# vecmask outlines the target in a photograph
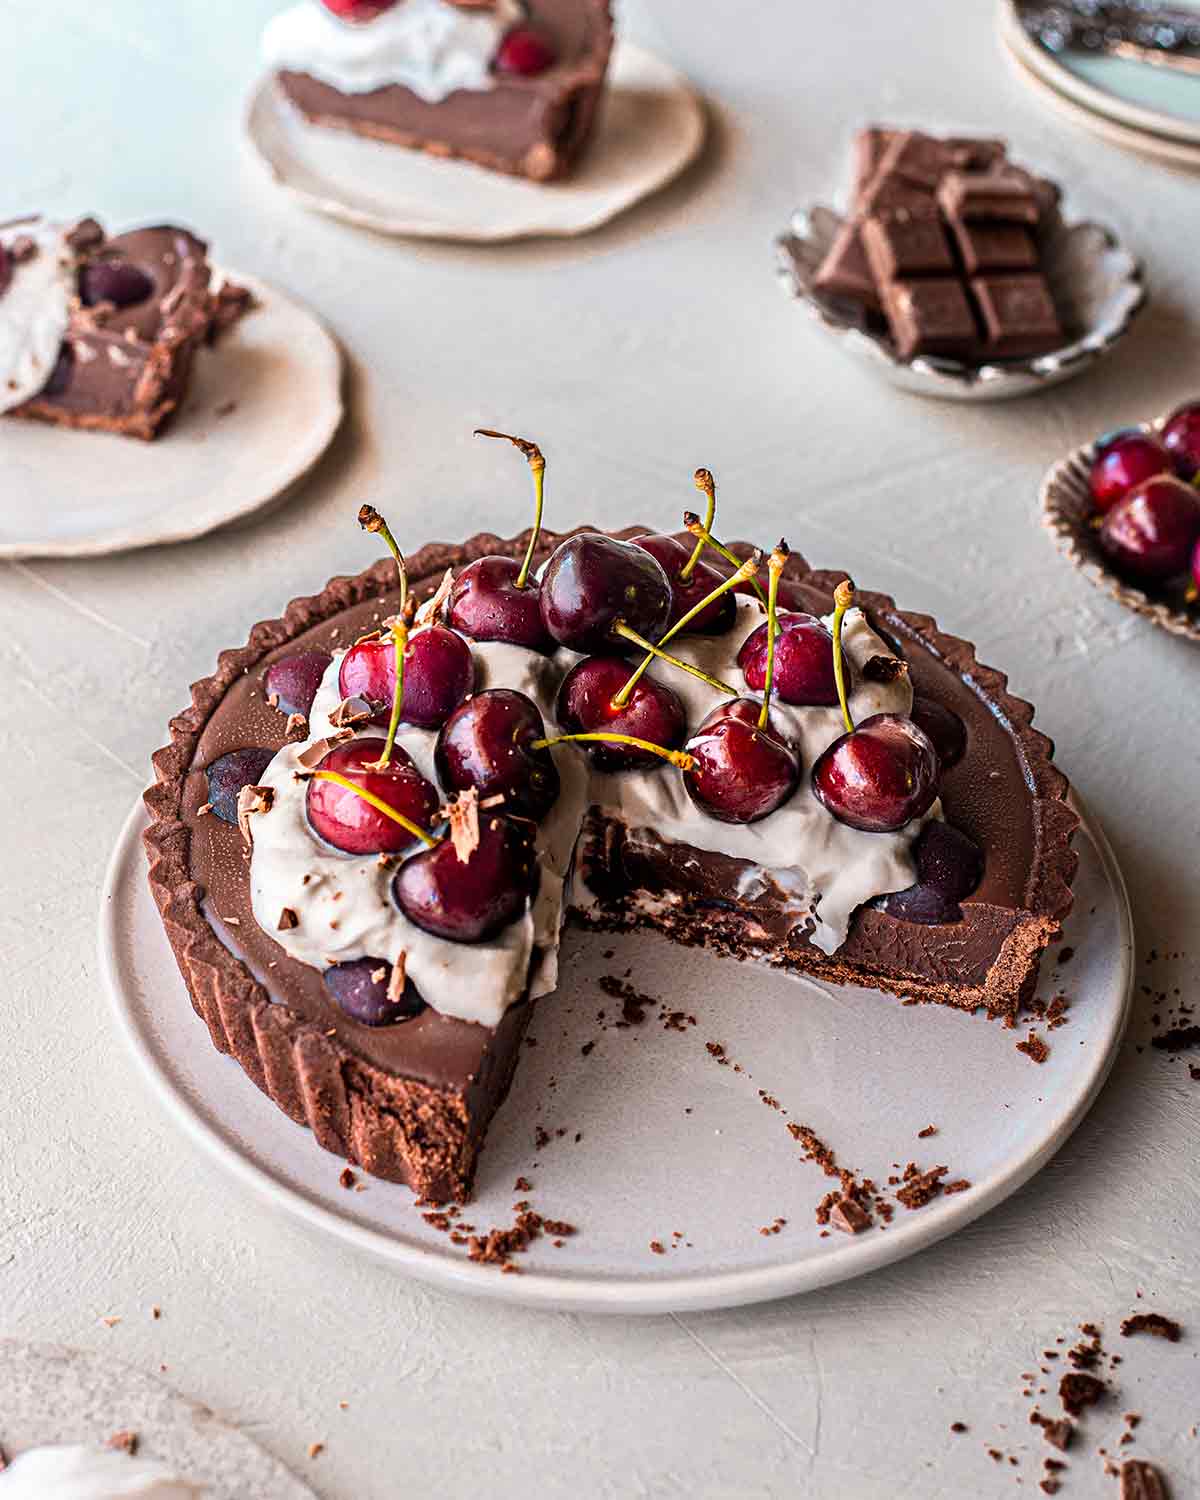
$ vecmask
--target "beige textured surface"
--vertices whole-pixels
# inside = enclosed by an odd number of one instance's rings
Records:
[[[1143,955],[1159,952],[1142,976],[1154,989],[1196,988],[1196,651],[1102,597],[1059,556],[1037,520],[1036,485],[1049,462],[1100,430],[1168,407],[1200,382],[1200,267],[1193,248],[1194,184],[1065,126],[1022,87],[999,53],[986,0],[828,6],[643,0],[626,8],[630,32],[676,63],[715,100],[712,153],[689,180],[585,241],[484,250],[390,243],[308,214],[271,193],[238,146],[239,104],[254,73],[255,34],[275,0],[213,0],[205,5],[63,3],[6,9],[5,110],[25,145],[6,154],[6,198],[66,213],[92,204],[116,222],[177,214],[212,236],[220,257],[299,295],[331,322],[349,350],[352,417],[295,501],[243,529],[177,548],[86,563],[18,564],[0,570],[0,775],[5,792],[0,1197],[5,1333],[95,1348],[169,1380],[243,1426],[332,1500],[384,1500],[425,1493],[572,1496],[1008,1496],[1036,1491],[1038,1443],[1016,1377],[1054,1337],[1093,1317],[1125,1356],[1120,1401],[1089,1424],[1096,1441],[1113,1443],[1124,1408],[1145,1413],[1134,1451],[1161,1458],[1181,1494],[1200,1482],[1195,1328],[1179,1346],[1116,1338],[1116,1321],[1139,1304],[1191,1319],[1197,1301],[1200,1091],[1184,1064],[1148,1049],[1149,998],[1100,1103],[1055,1163],[1005,1205],[942,1247],[858,1283],[756,1310],[625,1323],[514,1311],[439,1295],[337,1253],[239,1197],[175,1135],[118,1047],[98,983],[93,924],[103,864],[183,689],[256,619],[370,555],[352,517],[363,498],[389,510],[403,542],[525,524],[528,485],[518,463],[468,435],[480,423],[536,435],[547,449],[550,513],[618,524],[636,511],[675,521],[698,463],[718,473],[727,532],[778,536],[939,618],[1009,670],[1109,833],[1131,888]],[[1118,225],[1146,259],[1152,301],[1118,355],[1078,382],[1029,402],[964,411],[889,391],[830,349],[775,285],[770,243],[796,203],[838,190],[849,129],[867,115],[1008,132],[1023,154],[1069,180],[1071,210]],[[1112,1494],[1090,1452],[1072,1460],[1070,1496]],[[1021,1468],[993,1465],[983,1445],[1020,1446]]]

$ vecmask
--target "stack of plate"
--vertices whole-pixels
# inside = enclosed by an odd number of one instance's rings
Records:
[[[1001,0],[999,11],[1000,34],[1023,77],[1063,111],[1112,142],[1194,170],[1200,170],[1200,74],[1113,57],[1101,51],[1074,50],[1052,51],[1030,35],[1022,24],[1019,0]]]

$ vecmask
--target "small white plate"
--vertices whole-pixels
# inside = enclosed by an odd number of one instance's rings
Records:
[[[148,888],[140,835],[146,820],[139,803],[122,831],[106,878],[99,927],[101,965],[122,1030],[153,1090],[178,1124],[240,1182],[282,1211],[410,1275],[453,1289],[538,1307],[630,1314],[732,1306],[809,1290],[863,1274],[913,1253],[972,1222],[1043,1167],[1083,1117],[1108,1073],[1123,1034],[1132,988],[1132,928],[1125,888],[1101,831],[1089,821],[1076,837],[1081,863],[1065,940],[1076,952],[1059,975],[1048,957],[1040,995],[1070,994],[1069,1024],[1047,1035],[1051,1056],[1039,1067],[1014,1048],[1024,1034],[947,1008],[903,1005],[874,991],[824,987],[672,944],[652,935],[566,934],[560,991],[540,1003],[510,1098],[491,1125],[473,1200],[461,1217],[482,1229],[511,1225],[515,1198],[578,1227],[560,1250],[539,1239],[512,1276],[478,1264],[423,1221],[408,1189],[369,1178],[364,1192],[345,1191],[337,1181],[343,1165],[260,1094],[235,1063],[217,1053],[191,1007]],[[885,1183],[895,1163],[945,1164],[972,1187],[911,1212],[898,1206],[890,1229],[821,1238],[813,1211],[831,1184],[791,1139],[786,1120],[810,1125],[846,1165]],[[615,1029],[622,1005],[598,988],[599,978],[629,972],[634,987],[696,1016],[698,1025],[668,1032],[651,1006],[643,1025]],[[709,1055],[707,1042],[720,1042],[740,1072]],[[550,1133],[550,1144],[535,1147],[536,1126]],[[759,1234],[779,1218],[788,1220],[778,1234]],[[533,1182],[529,1193],[513,1188],[522,1174]],[[762,1091],[789,1113],[764,1106]],[[938,1135],[916,1138],[932,1122]]]
[[[262,507],[310,470],[332,440],[342,418],[340,350],[331,334],[310,310],[254,277],[223,271],[221,276],[250,288],[259,303],[211,348],[202,348],[196,356],[190,389],[173,423],[153,442],[20,420],[0,420],[0,558],[90,556],[192,539]]]
[[[26,1449],[51,1444],[103,1444],[120,1430],[138,1434],[138,1454],[161,1462],[204,1489],[205,1500],[318,1500],[312,1491],[255,1441],[220,1419],[206,1407],[179,1395],[163,1382],[113,1359],[109,1355],[54,1345],[0,1339],[0,1366],[3,1370],[3,1447],[10,1460]]]
[[[497,243],[532,236],[575,236],[599,227],[676,178],[699,154],[705,135],[705,112],[700,98],[677,71],[637,45],[619,42],[613,54],[606,94],[593,138],[576,170],[563,182],[540,184],[353,135],[347,131],[311,126],[284,98],[270,76],[261,77],[251,93],[244,122],[248,141],[277,182],[307,207],[360,226],[391,235]]]

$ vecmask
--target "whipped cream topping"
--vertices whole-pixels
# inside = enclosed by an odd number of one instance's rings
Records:
[[[524,18],[524,7],[516,0],[499,0],[484,9],[465,9],[443,0],[403,0],[369,23],[351,24],[340,20],[316,0],[304,0],[270,19],[262,36],[262,56],[269,68],[305,73],[347,94],[367,93],[393,85],[403,85],[427,102],[438,103],[457,90],[483,91],[494,87],[491,65],[504,35]]]
[[[634,843],[647,835],[750,861],[738,893],[749,900],[774,885],[794,910],[795,926],[812,923],[811,941],[828,955],[844,943],[854,909],[874,896],[908,887],[917,878],[910,849],[925,821],[940,814],[940,805],[894,834],[864,833],[837,822],[812,796],[810,778],[815,758],[844,731],[839,710],[773,704],[772,714],[801,749],[804,775],[791,800],[754,825],[734,825],[711,818],[691,801],[674,767],[609,775],[596,773],[581,748],[565,744],[552,750],[562,783],[559,799],[537,830],[540,891],[527,913],[487,943],[459,944],[426,933],[407,920],[390,898],[393,871],[373,856],[351,856],[327,846],[311,831],[306,814],[307,781],[298,780],[299,756],[310,744],[332,733],[329,716],[339,704],[340,651],[332,660],[314,700],[307,741],[283,747],[260,780],[276,792],[270,811],[252,817],[251,895],[256,921],[294,958],[318,968],[365,957],[394,961],[403,951],[409,975],[428,1004],[445,1015],[494,1026],[524,991],[531,953],[542,952],[529,992],[535,998],[556,987],[558,933],[567,902],[586,908],[591,898],[580,882],[567,889],[573,851],[586,809],[594,805],[624,822]],[[538,704],[552,736],[554,702],[561,678],[580,657],[563,649],[550,658],[509,644],[471,642],[479,689],[502,686],[518,689]],[[733,629],[722,637],[677,637],[672,651],[734,687],[745,683],[735,661],[742,642],[765,618],[756,600],[742,600]],[[888,684],[869,682],[857,671],[849,704],[856,722],[878,712],[908,713],[913,692],[905,675]],[[668,668],[662,678],[682,697],[692,731],[724,695],[690,675]],[[843,620],[843,649],[855,667],[890,651],[856,608]],[[436,786],[433,756],[437,733],[403,724],[396,741]],[[284,906],[298,914],[295,928],[278,929]]]
[[[152,1460],[136,1458],[115,1449],[82,1445],[64,1445],[32,1448],[17,1456],[0,1475],[0,1500],[199,1500],[204,1489],[178,1477],[171,1470]]]
[[[0,243],[7,249],[22,236],[33,239],[37,253],[11,265],[11,280],[0,296],[0,412],[11,410],[41,392],[53,371],[69,324],[71,302],[77,291],[77,262],[61,227],[34,220],[0,228]]]

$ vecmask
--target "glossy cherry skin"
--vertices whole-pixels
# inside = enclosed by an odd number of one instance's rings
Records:
[[[961,718],[954,712],[932,699],[918,693],[914,695],[910,716],[925,733],[934,745],[942,772],[949,769],[961,759],[966,747],[966,728]]]
[[[563,542],[550,557],[542,574],[540,597],[542,622],[556,642],[578,652],[617,651],[632,649],[610,633],[618,619],[644,637],[656,642],[670,615],[672,596],[668,578],[660,565],[644,548],[595,533],[582,533]]]
[[[528,77],[537,76],[549,69],[557,60],[556,50],[544,32],[532,26],[517,26],[510,30],[502,39],[493,64],[496,73],[512,76]]]
[[[614,656],[590,656],[577,663],[562,680],[556,702],[555,718],[563,734],[606,732],[628,734],[671,750],[680,747],[686,731],[686,711],[678,693],[644,673],[623,706],[615,707],[612,700],[632,675],[629,662]],[[599,771],[611,773],[637,769],[653,769],[666,765],[662,758],[632,746],[616,743],[593,742],[580,744]]]
[[[667,625],[671,626],[715,589],[727,575],[718,572],[701,559],[686,580],[679,576],[692,555],[692,548],[673,536],[666,534],[648,534],[634,539],[634,544],[651,554],[659,563],[668,577],[672,594],[672,601]],[[720,635],[732,628],[738,610],[733,590],[722,595],[691,620],[682,634]]]
[[[1169,476],[1159,476],[1143,483],[1105,515],[1099,534],[1100,546],[1120,570],[1141,579],[1159,582],[1187,571],[1195,542],[1200,535],[1200,493],[1180,479]]]
[[[441,625],[431,625],[412,632],[406,648],[402,721],[426,728],[439,728],[452,710],[467,697],[474,684],[474,662],[468,643],[455,632]],[[372,722],[385,727],[390,719],[395,683],[395,645],[390,639],[363,641],[349,648],[339,670],[339,690],[344,697],[361,697],[372,708]]]
[[[374,1027],[395,1024],[413,1018],[427,1008],[411,980],[407,980],[399,1001],[390,1000],[387,993],[393,966],[384,960],[365,958],[335,964],[325,970],[323,977],[326,987],[345,1014],[361,1024]]]
[[[769,722],[764,730],[757,728],[761,703],[741,697],[718,705],[705,719],[684,747],[697,761],[693,769],[684,773],[684,784],[692,801],[711,816],[725,822],[747,824],[768,816],[792,796],[799,782],[802,762],[794,745]]]
[[[297,652],[272,663],[265,674],[264,685],[268,697],[275,697],[278,710],[287,715],[300,714],[308,718],[317,691],[332,659],[326,652]]]
[[[1089,486],[1095,508],[1099,513],[1107,512],[1134,488],[1145,480],[1172,470],[1171,458],[1163,444],[1154,436],[1139,429],[1123,429],[1099,439],[1089,478]]]
[[[364,23],[372,21],[393,7],[397,0],[321,0],[326,8],[340,19],[354,23]]]
[[[408,754],[396,746],[386,769],[374,769],[386,742],[378,737],[359,738],[327,753],[317,769],[336,771],[380,799],[418,826],[429,830],[436,818],[440,800],[435,789],[417,770]],[[418,842],[410,832],[362,798],[334,782],[313,777],[308,783],[306,802],[309,823],[317,835],[336,848],[352,854],[399,853]]]
[[[259,747],[248,747],[229,752],[216,759],[206,768],[208,801],[212,813],[226,823],[237,824],[237,797],[244,786],[257,784],[274,757],[275,751]]]
[[[786,703],[799,706],[833,706],[839,702],[834,672],[832,635],[817,617],[804,613],[782,613],[777,616],[780,628],[775,645],[773,694]],[[765,621],[747,637],[740,650],[737,659],[748,688],[761,694],[765,686],[768,651],[768,627]]]
[[[477,641],[499,641],[546,653],[552,652],[556,646],[542,622],[540,606],[540,583],[531,573],[523,587],[516,587],[522,564],[518,559],[487,555],[467,565],[456,577],[448,602],[448,622],[457,630]]]
[[[839,737],[818,758],[811,773],[813,794],[840,823],[867,832],[892,832],[928,811],[937,795],[940,770],[934,744],[912,719],[896,714],[882,713],[865,718],[854,730]]]
[[[1176,471],[1182,479],[1191,480],[1200,474],[1200,402],[1192,402],[1180,407],[1169,417],[1162,430],[1162,441],[1171,458]]]
[[[962,914],[960,905],[978,886],[983,874],[984,860],[981,850],[967,835],[943,821],[935,820],[925,825],[914,845],[913,854],[919,880],[911,887],[882,897],[872,904],[895,918],[930,925],[961,920]]]
[[[461,860],[448,837],[434,848],[413,856],[404,862],[393,881],[393,898],[410,921],[427,932],[460,943],[480,942],[496,934],[522,914],[537,885],[537,865],[528,826],[486,813],[479,816],[479,844],[465,861]]]
[[[535,702],[514,689],[496,688],[477,693],[456,708],[442,727],[435,748],[435,762],[440,783],[448,794],[475,788],[481,801],[499,795],[505,799],[501,811],[540,821],[555,803],[560,791],[560,776],[548,749],[531,750],[532,743],[545,737],[544,722]]]

